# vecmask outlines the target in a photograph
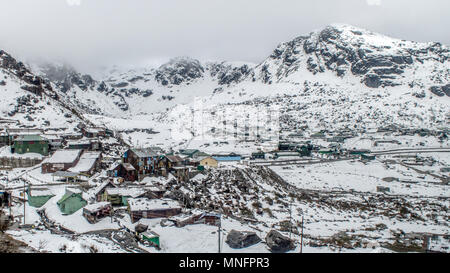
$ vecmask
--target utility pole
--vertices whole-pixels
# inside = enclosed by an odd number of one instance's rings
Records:
[[[221,214],[220,216],[218,228],[218,253],[221,253]]]
[[[26,202],[25,198],[26,194],[25,189],[25,180],[23,180],[23,201],[24,199],[23,203],[24,207],[23,224],[25,225],[26,206]]]
[[[290,212],[289,217],[289,237],[291,240],[292,228],[292,203],[290,203],[289,208],[289,214]]]
[[[300,253],[302,253],[303,241],[303,232],[304,220],[304,216],[302,215],[301,230],[301,240],[300,249]]]

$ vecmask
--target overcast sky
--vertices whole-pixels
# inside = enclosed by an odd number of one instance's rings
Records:
[[[25,60],[32,58],[53,59],[63,59],[77,66],[82,65],[86,66],[120,64],[158,63],[176,56],[189,56],[201,59],[228,60],[259,62],[268,56],[278,44],[333,23],[347,23],[398,38],[419,41],[438,41],[450,45],[450,0],[444,0],[231,0],[0,0],[0,47]]]

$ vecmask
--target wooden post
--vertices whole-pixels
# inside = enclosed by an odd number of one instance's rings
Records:
[[[292,203],[290,203],[289,208],[290,215],[289,218],[290,223],[289,224],[289,237],[291,240],[292,228],[292,211],[291,206],[292,208]]]
[[[302,253],[303,241],[303,232],[304,220],[304,216],[302,215],[301,230],[301,242],[300,249],[300,253]]]
[[[221,215],[220,217],[218,229],[218,253],[221,253]]]
[[[24,207],[23,224],[25,225],[26,209],[26,204],[25,195],[26,197],[25,188],[25,180],[23,180],[23,199],[24,197],[23,201],[24,199],[23,203]]]

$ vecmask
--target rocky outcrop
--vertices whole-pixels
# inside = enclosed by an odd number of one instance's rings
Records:
[[[343,77],[349,74],[360,77],[363,84],[370,88],[377,88],[405,84],[402,80],[407,70],[414,71],[419,71],[421,66],[426,60],[438,65],[448,61],[450,54],[449,48],[439,43],[415,43],[394,39],[365,30],[346,25],[331,25],[322,30],[314,32],[307,36],[301,36],[285,43],[280,44],[266,60],[257,67],[256,74],[263,83],[267,83],[282,80],[303,68],[315,75],[327,71],[332,71],[339,77]],[[450,71],[441,65],[441,69],[430,70],[430,74],[434,77],[435,82],[449,77]],[[441,95],[446,92],[434,87],[434,93]]]
[[[135,226],[135,232],[142,233],[148,230],[148,225],[139,224]]]
[[[261,242],[261,239],[257,236],[255,232],[241,231],[232,230],[228,233],[227,237],[226,242],[231,248],[238,248],[236,249],[248,247],[257,243]]]
[[[81,90],[85,91],[88,89],[92,89],[98,84],[90,75],[78,73],[73,67],[66,65],[56,65],[47,63],[47,64],[42,65],[42,71],[44,75],[47,79],[55,84],[61,91],[65,93],[77,85]]]
[[[158,82],[164,86],[169,85],[179,85],[183,83],[188,83],[203,76],[204,71],[203,67],[198,60],[193,59],[185,57],[181,58],[176,58],[165,64],[160,67],[156,72],[155,78]]]
[[[450,84],[448,84],[444,86],[434,86],[430,87],[430,91],[434,94],[438,96],[442,97],[446,95],[446,96],[450,96]]]
[[[26,84],[21,87],[24,90],[31,92],[36,95],[40,96],[47,91],[51,94],[53,90],[50,83],[42,78],[33,74],[23,63],[16,60],[10,55],[4,51],[0,49],[0,68],[1,68],[16,76]],[[1,85],[6,85],[7,82],[1,81],[5,83]]]
[[[272,230],[267,234],[266,239],[266,243],[269,248],[271,252],[286,252],[295,249],[295,246],[293,241],[287,237],[282,235],[282,234],[275,230]]]
[[[249,65],[245,64],[238,66],[234,66],[225,62],[220,63],[215,63],[211,64],[209,69],[211,77],[216,78],[219,85],[227,85],[239,83],[241,81],[250,74],[253,70]]]

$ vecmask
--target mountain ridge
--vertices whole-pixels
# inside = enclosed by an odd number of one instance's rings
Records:
[[[53,87],[62,100],[68,101],[85,114],[102,115],[131,118],[136,115],[145,115],[153,113],[165,113],[178,104],[190,104],[196,97],[205,98],[211,103],[245,102],[259,97],[312,96],[335,100],[338,95],[345,101],[351,102],[354,96],[367,105],[374,103],[382,96],[383,100],[396,99],[417,107],[445,109],[449,102],[450,92],[450,69],[448,62],[450,55],[449,47],[438,43],[419,43],[397,39],[345,24],[333,24],[324,28],[279,44],[266,59],[257,64],[238,62],[216,61],[201,61],[188,57],[177,57],[157,67],[144,67],[128,70],[117,69],[98,78],[82,73],[67,65],[51,64],[37,66],[36,74]],[[387,111],[388,107],[380,107],[379,112]],[[311,97],[311,103],[316,104],[318,100]],[[421,116],[413,111],[412,115]],[[428,110],[422,114],[427,116]],[[431,102],[434,97],[438,100]]]

